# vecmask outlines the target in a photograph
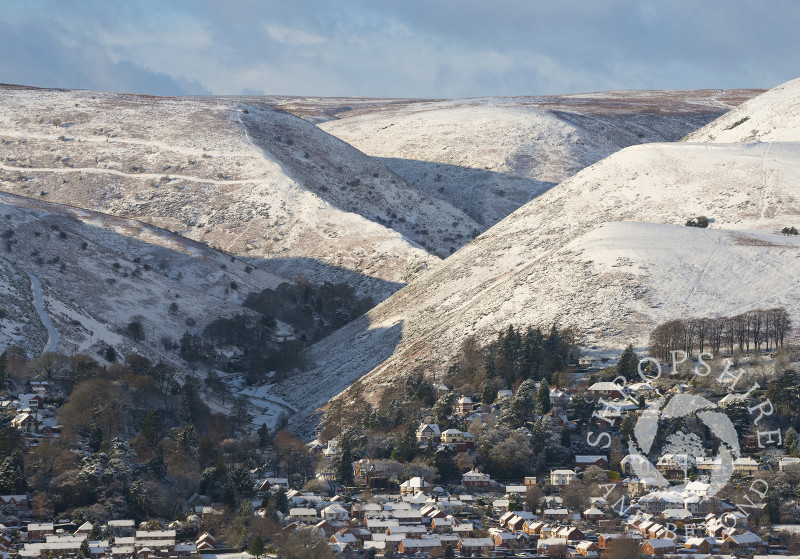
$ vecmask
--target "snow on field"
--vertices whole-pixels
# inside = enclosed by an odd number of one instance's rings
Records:
[[[757,93],[752,91],[703,91],[636,92],[635,91],[544,97],[483,98],[459,100],[358,104],[334,114],[318,126],[368,154],[378,158],[399,175],[417,187],[462,209],[485,228],[494,224],[527,202],[591,164],[627,146],[651,142],[675,141]],[[294,100],[286,103],[287,109],[302,115],[305,106]],[[324,104],[322,114],[331,114],[330,107]]]

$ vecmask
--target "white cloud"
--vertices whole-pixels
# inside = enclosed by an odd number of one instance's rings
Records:
[[[264,24],[264,29],[270,38],[278,43],[290,45],[307,45],[320,44],[326,41],[325,37],[297,28],[292,28],[279,24],[274,23]]]

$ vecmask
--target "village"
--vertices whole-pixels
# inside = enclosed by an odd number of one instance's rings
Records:
[[[574,454],[568,462],[548,464],[545,474],[498,480],[458,459],[475,450],[479,426],[495,422],[519,395],[511,390],[498,390],[493,403],[478,402],[442,383],[434,387],[436,401],[452,402],[444,424],[469,424],[469,430],[441,427],[438,422],[421,421],[414,430],[415,453],[446,452],[460,468],[457,477],[444,483],[433,467],[412,477],[413,467],[397,472],[397,462],[370,458],[347,460],[351,453],[338,438],[314,441],[306,447],[317,460],[314,477],[309,481],[289,470],[272,447],[259,450],[263,466],[249,469],[252,497],[238,504],[239,514],[274,519],[274,532],[243,550],[242,545],[206,529],[232,505],[196,493],[186,500],[176,518],[137,522],[130,518],[78,523],[69,518],[42,518],[32,497],[26,494],[0,495],[3,517],[18,519],[18,525],[0,525],[0,551],[3,557],[133,557],[140,558],[248,556],[246,552],[286,557],[280,546],[292,537],[327,549],[326,553],[342,557],[498,557],[634,557],[638,556],[747,557],[796,553],[800,524],[791,522],[765,526],[768,484],[763,474],[791,477],[800,467],[795,441],[768,453],[752,444],[743,444],[742,455],[730,460],[730,481],[721,492],[716,482],[727,466],[724,457],[677,451],[661,453],[651,465],[642,455],[620,452],[620,445],[604,449],[602,444],[579,447],[598,450],[591,454]],[[549,386],[543,380],[535,388],[549,395],[538,422],[545,421],[551,437],[561,439],[601,433],[617,438],[659,398],[696,390],[689,382],[674,382],[669,389],[642,380],[629,384],[605,379],[586,384],[590,367],[601,368],[584,360],[569,387]],[[30,381],[30,393],[14,394],[1,402],[3,416],[31,448],[61,435],[48,381]],[[760,407],[745,390],[718,395],[714,405],[721,409],[744,402],[752,415]],[[589,421],[574,415],[573,397],[594,403]],[[349,462],[352,472],[342,476],[342,459]],[[527,425],[515,431],[532,435]]]

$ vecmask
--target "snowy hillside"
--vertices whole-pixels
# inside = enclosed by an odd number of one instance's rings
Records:
[[[0,193],[0,229],[3,235],[0,250],[0,306],[7,311],[0,330],[0,348],[19,344],[31,358],[46,350],[65,354],[86,353],[100,361],[105,361],[104,351],[110,344],[120,356],[135,351],[154,360],[179,361],[174,352],[164,347],[165,337],[177,341],[184,332],[199,333],[205,325],[216,318],[249,311],[240,306],[248,292],[276,286],[285,280],[212,250],[204,245],[139,222]],[[121,331],[138,316],[146,337],[136,342]],[[35,292],[38,283],[42,295]]]
[[[462,212],[411,187],[379,163],[301,119],[259,104],[255,98],[163,98],[80,91],[0,89],[0,190],[142,220],[236,255],[247,257],[256,265],[287,278],[302,274],[314,281],[346,281],[380,301],[415,275],[471,239],[478,225]]]
[[[324,362],[324,374],[335,381],[321,386],[315,382],[323,369],[304,373],[293,385],[272,391],[308,411],[352,384],[364,371],[374,371],[363,379],[367,388],[362,397],[378,394],[411,370],[424,372],[443,368],[443,362],[436,358],[452,355],[466,332],[493,333],[507,324],[574,325],[584,334],[584,344],[612,347],[630,343],[646,347],[648,334],[655,325],[674,318],[732,315],[752,309],[784,306],[796,317],[800,316],[800,239],[771,233],[729,230],[706,230],[673,225],[613,221],[593,230],[526,266],[518,277],[487,277],[481,293],[445,298],[437,302],[448,307],[442,311],[427,303],[406,313],[376,312],[371,322],[353,323],[315,348],[315,355]]]
[[[800,141],[800,77],[777,87],[744,103],[721,118],[686,136],[685,141],[698,142],[733,142],[762,141],[768,142],[781,141]]]
[[[362,321],[352,323],[313,348],[317,368],[305,374],[309,380],[321,375],[338,380],[319,393],[293,391],[287,385],[281,393],[299,407],[311,408],[364,374],[365,395],[411,371],[443,370],[466,334],[491,335],[510,323],[547,326],[553,322],[580,326],[582,344],[621,347],[629,343],[645,346],[651,327],[670,318],[728,313],[759,306],[786,305],[796,323],[800,318],[800,305],[793,294],[797,272],[797,241],[777,233],[784,227],[800,225],[800,143],[770,143],[699,144],[687,143],[653,144],[627,148],[591,166],[519,209],[419,279],[374,309]],[[688,218],[703,214],[711,219],[710,230],[683,227]],[[618,224],[627,220],[661,225]]]
[[[543,192],[573,175],[581,169],[627,146],[653,142],[675,141],[756,94],[754,90],[652,92],[635,91],[544,97],[485,98],[448,101],[397,101],[388,103],[340,100],[343,109],[335,113],[329,103],[311,100],[288,100],[279,105],[308,118],[332,120],[318,124],[321,128],[379,159],[399,175],[422,190],[463,210],[486,228],[492,225]]]

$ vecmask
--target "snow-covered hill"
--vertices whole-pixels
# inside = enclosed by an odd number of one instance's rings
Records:
[[[376,161],[303,120],[262,104],[255,98],[164,98],[91,92],[0,88],[0,190],[142,220],[236,255],[250,258],[255,265],[286,277],[302,274],[314,281],[346,281],[380,301],[411,278],[472,238],[478,226],[467,215],[443,202],[419,192]]]
[[[783,227],[800,225],[800,142],[706,144],[678,142],[629,147],[589,167],[516,211],[426,274],[371,311],[362,321],[352,323],[314,347],[317,368],[308,372],[298,386],[311,386],[323,373],[329,382],[317,392],[285,388],[281,393],[299,406],[309,410],[362,376],[365,398],[412,370],[427,372],[444,369],[466,335],[491,336],[510,323],[546,326],[554,322],[577,325],[582,344],[615,348],[631,343],[645,347],[651,329],[660,322],[677,317],[727,314],[760,306],[786,305],[796,323],[800,318],[800,301],[794,296],[800,251],[796,240],[778,234]],[[684,227],[686,220],[699,214],[711,218],[710,230]]]
[[[492,225],[543,192],[573,175],[581,169],[627,146],[653,142],[675,141],[758,93],[754,90],[702,90],[698,91],[632,91],[541,97],[485,98],[443,101],[392,101],[338,100],[341,109],[336,113],[331,100],[274,100],[281,106],[302,116],[316,120],[331,119],[319,124],[321,128],[379,159],[399,175],[422,190],[463,210],[486,228]]]
[[[758,141],[800,141],[800,78],[783,84],[742,104],[724,116],[686,136],[685,141],[698,142],[718,142],[722,143]]]
[[[46,350],[65,354],[86,353],[101,362],[105,360],[105,348],[110,345],[121,355],[136,351],[153,360],[180,362],[173,349],[164,347],[167,337],[176,343],[184,332],[198,333],[214,318],[250,312],[240,306],[248,292],[277,286],[285,280],[211,249],[204,245],[140,222],[12,195],[0,192],[0,226],[2,241],[0,248],[0,306],[7,312],[0,331],[0,348],[18,344],[31,358]],[[137,342],[121,331],[138,316],[147,336]],[[41,295],[37,294],[36,284],[40,285]]]

